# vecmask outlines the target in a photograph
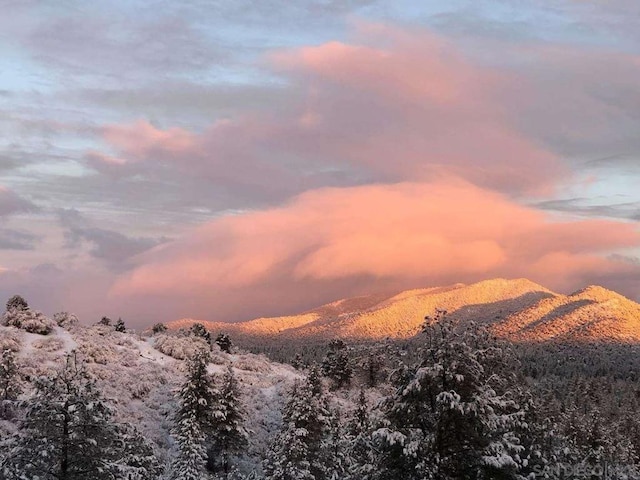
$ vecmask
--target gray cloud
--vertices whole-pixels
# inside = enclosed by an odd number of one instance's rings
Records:
[[[5,228],[0,228],[0,250],[33,250],[35,241],[38,238],[34,235],[24,231]]]
[[[111,268],[117,270],[125,268],[128,260],[134,256],[168,240],[167,238],[130,237],[119,232],[91,226],[89,222],[78,210],[59,210],[58,215],[61,226],[65,229],[64,233],[67,249],[78,249],[83,242],[88,242],[91,246],[89,253],[92,257],[102,260]]]
[[[37,211],[38,207],[30,201],[20,196],[16,193],[9,189],[0,185],[0,217],[21,213]]]
[[[632,220],[640,221],[640,202],[614,203],[607,203],[593,204],[593,199],[585,198],[569,198],[567,199],[557,199],[544,201],[533,204],[534,207],[545,210],[565,212],[583,216],[594,217],[603,217]]]
[[[126,88],[74,90],[63,95],[71,101],[93,105],[97,107],[120,112],[134,118],[149,118],[169,126],[180,125],[190,126],[208,124],[217,118],[227,118],[250,111],[263,111],[275,109],[290,109],[304,94],[293,85],[271,84],[214,84],[183,81],[155,81],[142,86]]]

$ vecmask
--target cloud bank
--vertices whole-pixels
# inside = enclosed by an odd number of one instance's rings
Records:
[[[309,307],[308,293],[313,290],[312,301],[332,299],[334,281],[343,286],[351,281],[358,291],[396,285],[421,285],[470,281],[499,276],[516,277],[525,276],[554,288],[578,287],[595,275],[604,276],[635,271],[631,264],[602,257],[607,250],[640,246],[640,234],[633,225],[611,221],[593,220],[560,222],[537,210],[515,204],[504,195],[474,186],[464,181],[431,183],[405,183],[319,190],[303,194],[283,207],[224,218],[204,225],[182,239],[156,248],[138,257],[138,267],[116,283],[111,293],[114,299],[127,298],[170,299],[197,299],[198,309],[226,318],[251,314],[263,304],[266,290],[280,310],[287,311],[305,304]]]

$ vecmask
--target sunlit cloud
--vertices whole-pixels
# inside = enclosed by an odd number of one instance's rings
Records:
[[[252,308],[252,291],[265,285],[278,286],[277,300],[283,309],[300,302],[308,289],[321,290],[332,281],[341,281],[345,296],[350,295],[349,280],[360,290],[364,278],[371,289],[394,282],[417,285],[457,281],[466,281],[497,276],[528,277],[552,287],[578,287],[595,275],[639,270],[634,266],[604,258],[611,249],[640,247],[640,233],[630,224],[598,220],[561,222],[542,212],[516,204],[503,195],[476,187],[464,181],[452,181],[445,183],[406,183],[311,191],[298,197],[284,207],[225,218],[206,224],[181,240],[158,247],[138,257],[138,267],[120,279],[112,291],[113,297],[152,297],[195,298],[224,315],[238,308],[244,310]],[[228,292],[242,292],[245,300],[241,306],[227,303],[237,299]]]

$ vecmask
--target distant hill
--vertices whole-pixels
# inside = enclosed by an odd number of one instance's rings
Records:
[[[557,295],[543,299],[495,324],[494,331],[500,336],[517,341],[573,340],[586,342],[601,341],[632,343],[640,343],[640,305],[613,291],[597,286],[590,286],[569,295]]]
[[[497,336],[516,341],[543,341],[555,339],[562,340],[640,342],[640,305],[614,292],[598,286],[591,286],[570,295],[561,295],[526,279],[493,279],[469,285],[458,284],[446,287],[411,290],[394,295],[375,295],[340,300],[297,315],[257,319],[233,324],[189,319],[184,319],[168,323],[171,329],[187,327],[196,322],[203,323],[209,330],[226,332],[241,340],[258,341],[266,337],[284,340],[325,340],[333,338],[356,340],[377,340],[387,338],[409,338],[419,331],[425,316],[434,314],[437,309],[446,309],[452,317],[464,321],[474,321],[490,325]]]
[[[377,340],[387,338],[408,338],[418,333],[426,315],[433,315],[437,309],[444,309],[453,317],[463,322],[471,320],[489,325],[495,334],[506,339],[523,342],[556,340],[640,342],[640,305],[615,292],[596,286],[591,286],[570,295],[561,295],[526,279],[492,279],[468,285],[460,284],[443,287],[410,290],[394,295],[373,295],[339,300],[297,315],[257,319],[236,323],[213,322],[204,320],[182,319],[166,324],[171,329],[187,327],[197,322],[204,324],[211,332],[223,331],[234,336],[237,340],[255,342],[266,338],[285,340],[324,340],[334,338],[353,340]]]

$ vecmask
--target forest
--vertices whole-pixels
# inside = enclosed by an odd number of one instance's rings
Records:
[[[90,326],[81,325],[73,314],[62,312],[50,318],[31,308],[23,297],[15,296],[8,300],[0,329],[0,479],[60,480],[81,479],[165,480],[240,479],[291,480],[495,479],[640,478],[639,359],[638,345],[609,343],[511,343],[495,338],[482,323],[454,321],[442,310],[425,317],[422,331],[412,339],[354,343],[341,339],[327,339],[326,343],[279,345],[276,351],[266,343],[251,353],[223,332],[208,332],[200,323],[182,330],[169,330],[161,323],[140,334],[127,328],[122,318],[115,322],[105,317]]]

